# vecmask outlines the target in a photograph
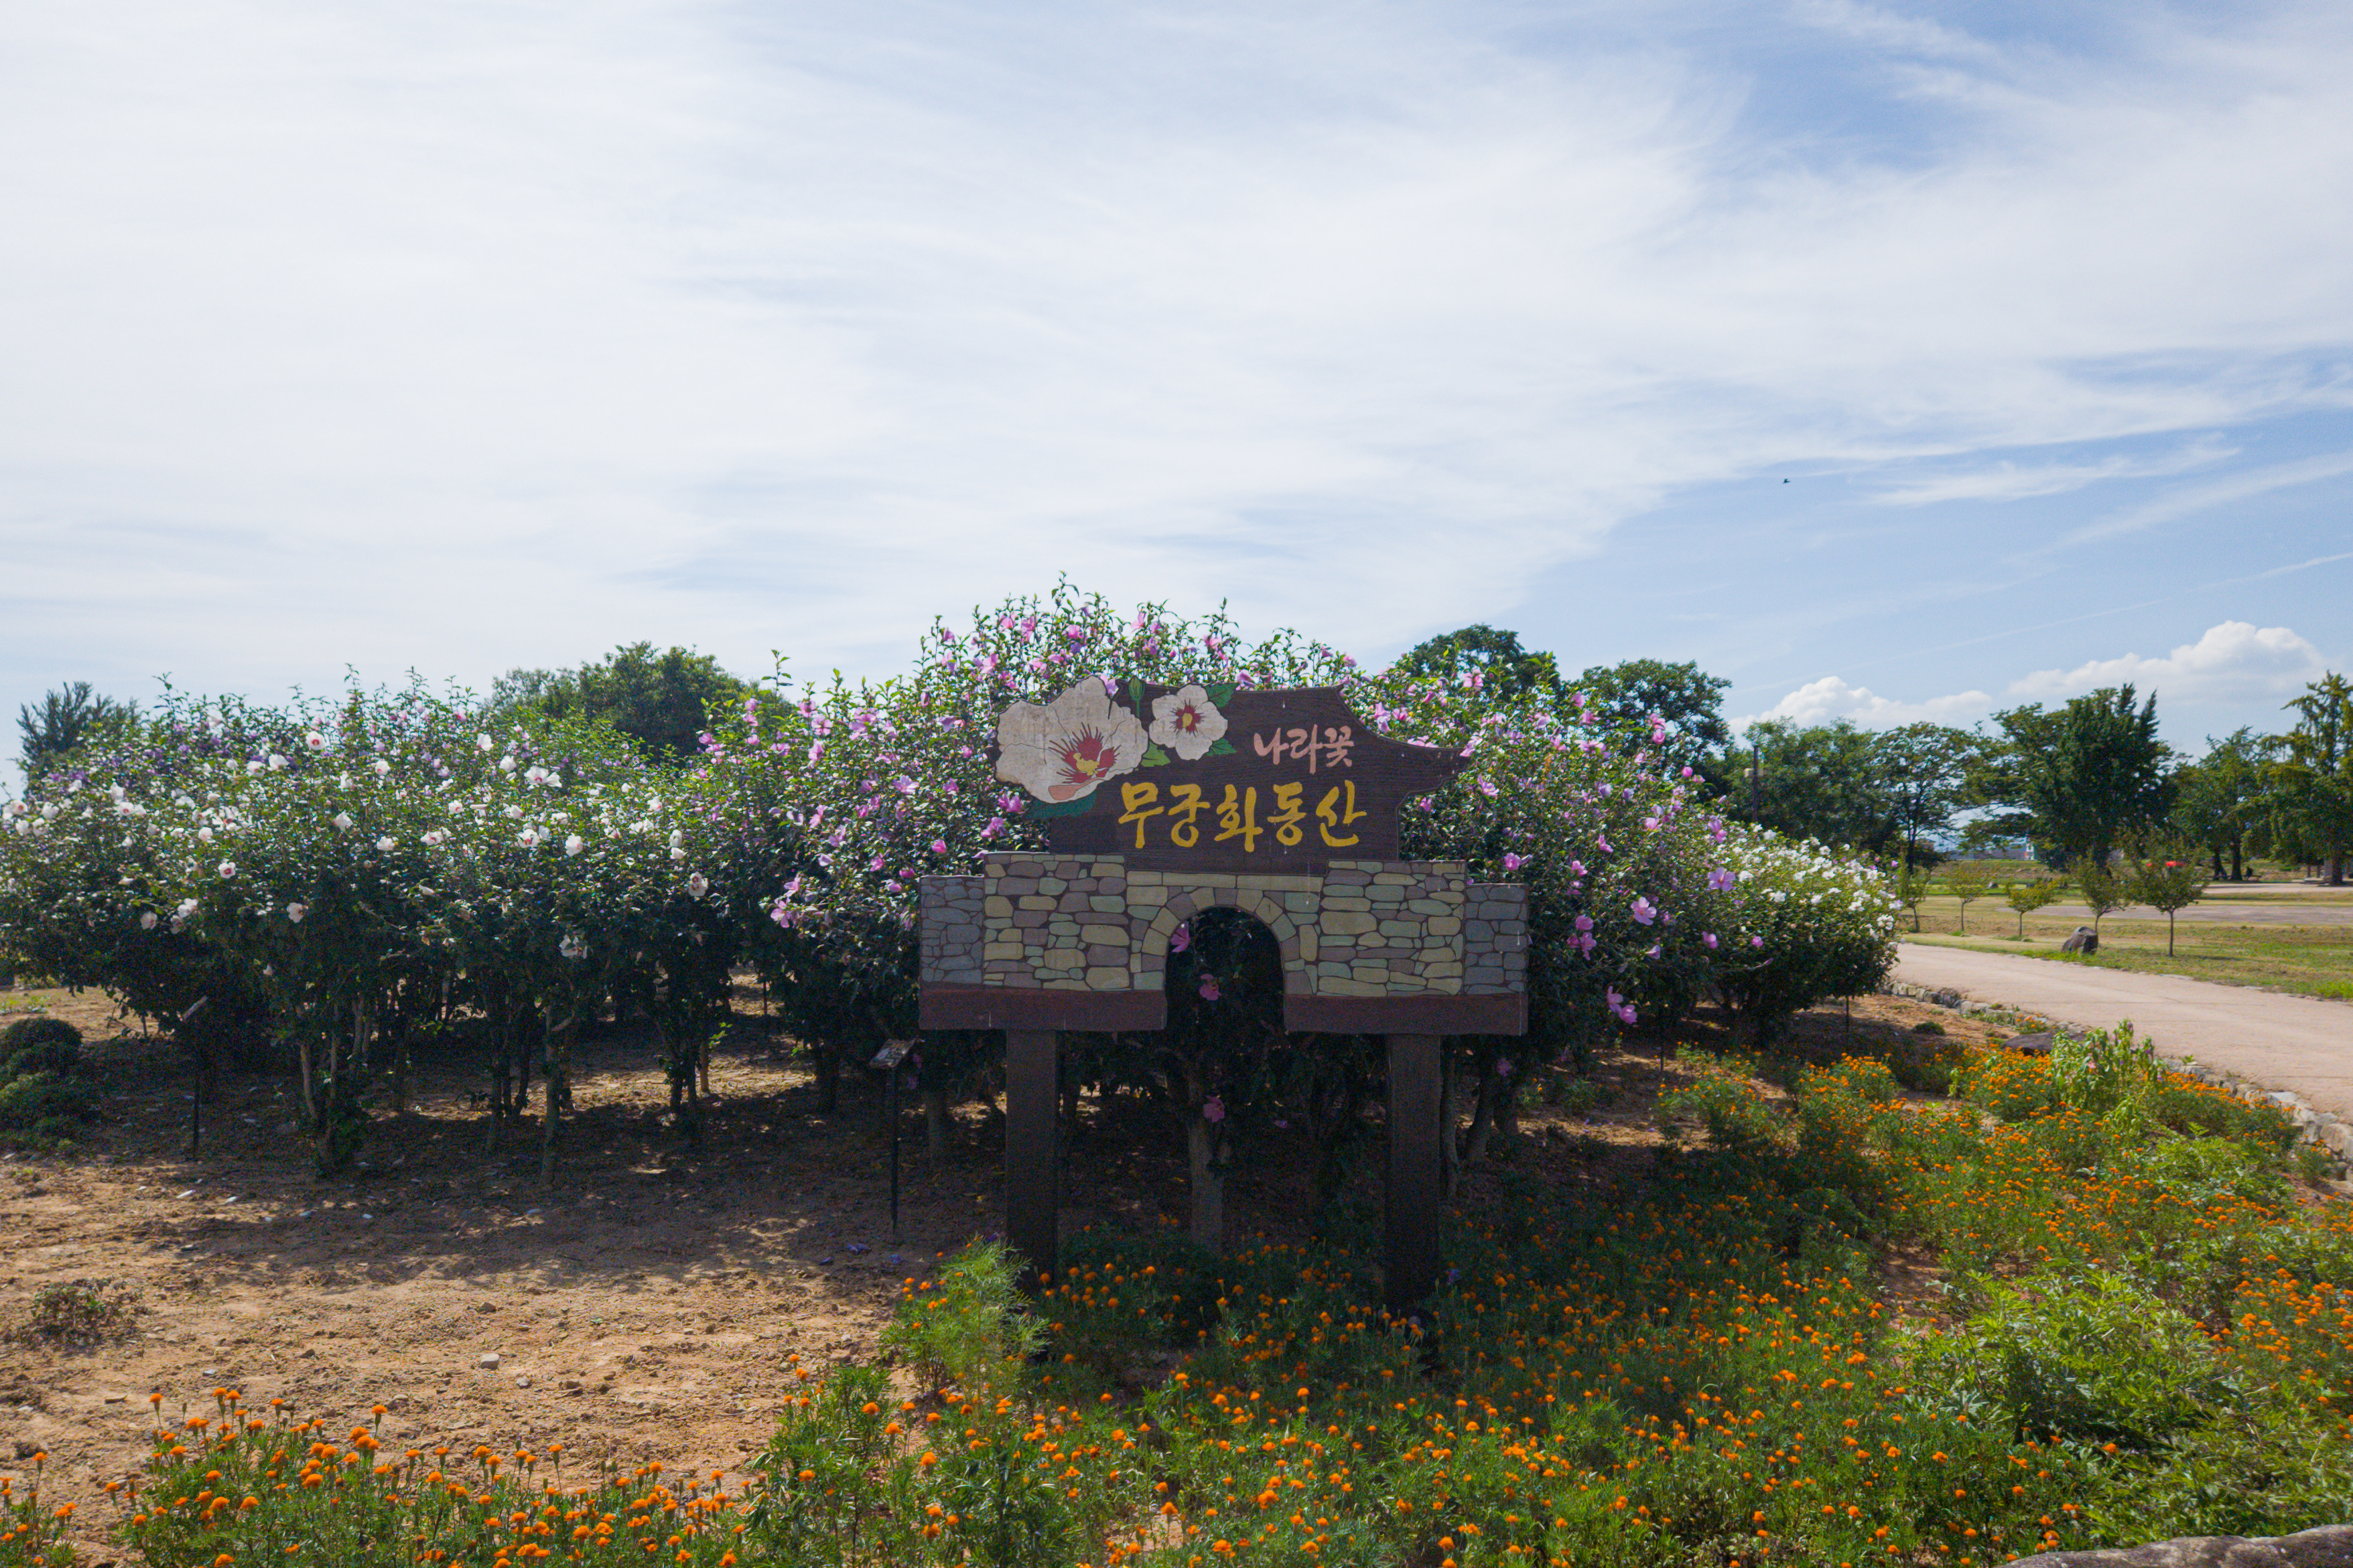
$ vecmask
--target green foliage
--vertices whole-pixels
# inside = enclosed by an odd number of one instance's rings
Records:
[[[87,1343],[126,1331],[136,1299],[135,1290],[111,1279],[45,1283],[35,1292],[24,1321],[16,1331],[16,1337],[26,1340]]]
[[[2017,937],[2024,939],[2023,922],[2026,916],[2057,900],[2064,892],[2066,884],[2055,878],[2023,878],[2010,881],[2004,891],[2005,903],[2018,914]]]
[[[1714,1054],[1687,1047],[1678,1050],[1675,1060],[1693,1074],[1690,1081],[1660,1096],[1654,1111],[1661,1129],[1672,1140],[1680,1134],[1682,1121],[1697,1119],[1704,1126],[1709,1142],[1716,1148],[1737,1152],[1755,1152],[1777,1144],[1780,1125],[1759,1089],[1740,1064]]]
[[[1721,714],[1722,693],[1731,685],[1728,679],[1705,674],[1694,662],[1672,663],[1653,659],[1634,659],[1609,666],[1590,667],[1577,678],[1577,687],[1607,731],[1618,737],[1620,751],[1648,750],[1671,775],[1688,766],[1696,770],[1713,753],[1731,747],[1732,734]]]
[[[2267,826],[2274,852],[2295,860],[2324,865],[2332,879],[2342,880],[2348,844],[2353,844],[2353,683],[2341,674],[2330,671],[2286,706],[2299,716],[2295,729],[2271,740],[2278,758],[2267,769]]]
[[[2165,1191],[2195,1206],[2203,1206],[2226,1196],[2276,1206],[2292,1204],[2294,1198],[2270,1152],[2235,1138],[2208,1135],[2157,1138],[2125,1157],[2126,1162]]]
[[[82,1067],[82,1036],[79,1029],[63,1020],[45,1016],[20,1020],[0,1030],[0,1081],[37,1071],[69,1075]]]
[[[971,1245],[956,1253],[922,1289],[904,1300],[881,1340],[883,1352],[904,1360],[934,1386],[994,1394],[1010,1384],[1019,1363],[1042,1345],[1044,1331],[1017,1288],[1021,1264],[1000,1241]]]
[[[39,707],[21,705],[18,719],[21,763],[28,781],[55,770],[85,744],[118,736],[136,723],[138,705],[95,694],[89,681],[75,681],[46,694]]]
[[[2084,859],[2073,868],[2073,879],[2077,898],[2091,909],[2095,931],[2106,914],[2125,905],[2127,901],[2125,882],[2102,861]]]
[[[1989,1285],[1987,1304],[1954,1334],[1919,1354],[1913,1378],[1959,1413],[1990,1410],[2023,1440],[2108,1445],[2134,1453],[2154,1453],[2245,1398],[2193,1321],[2118,1275],[2101,1270],[2054,1269],[2023,1280]]]
[[[657,652],[651,643],[642,641],[619,647],[602,660],[564,672],[516,669],[500,679],[493,698],[493,717],[505,720],[570,721],[607,722],[635,742],[649,762],[675,763],[697,752],[702,739],[752,689],[719,667],[714,658],[678,647]]]
[[[1451,684],[1470,683],[1492,701],[1504,704],[1529,700],[1551,701],[1561,693],[1559,672],[1552,654],[1524,649],[1516,634],[1480,624],[1430,638],[1400,655],[1391,668],[1393,674],[1416,679],[1436,679]]]
[[[2172,806],[2172,792],[2167,771],[2170,750],[2158,738],[2154,693],[2136,710],[2132,686],[2074,698],[2054,713],[2035,703],[1995,715],[2008,744],[1981,765],[1978,786],[1990,804],[2006,807],[2052,862],[2073,869],[2082,861],[2104,868],[2111,851],[2133,833],[2161,824]]]

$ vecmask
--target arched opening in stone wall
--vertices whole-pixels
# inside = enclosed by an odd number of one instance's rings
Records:
[[[1284,952],[1275,931],[1262,920],[1228,903],[1181,911],[1164,941],[1167,1023],[1154,1043],[1184,1110],[1194,1239],[1215,1251],[1222,1245],[1224,1183],[1237,1129],[1262,1100],[1272,1058],[1283,1047]]]

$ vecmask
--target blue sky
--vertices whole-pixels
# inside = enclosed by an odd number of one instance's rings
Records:
[[[1070,576],[1102,591],[1299,626],[1375,659],[1471,620],[1513,626],[1575,668],[1634,657],[1689,658],[1732,680],[1731,714],[1957,721],[2126,679],[2154,688],[2177,745],[2276,717],[2306,680],[2353,661],[2353,14],[2342,5],[1448,4],[925,5],[84,0],[0,20],[0,714],[71,677],[140,696],[155,678],[266,697],[415,669],[482,685],[509,666],[573,663],[635,637],[696,645],[740,671],[895,668],[931,615]]]

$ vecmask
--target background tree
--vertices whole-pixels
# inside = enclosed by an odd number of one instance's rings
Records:
[[[2044,877],[2016,879],[2007,886],[2004,901],[2018,914],[2017,939],[2024,941],[2023,921],[2027,915],[2056,900],[2064,891],[2064,883],[2059,879]]]
[[[675,646],[659,653],[649,641],[621,646],[603,660],[570,670],[515,669],[500,678],[493,688],[493,715],[530,710],[553,720],[606,720],[633,741],[648,761],[677,763],[698,750],[702,738],[754,689],[720,668],[714,658]]]
[[[1879,733],[1872,748],[1872,763],[1892,815],[1894,831],[1903,841],[1905,864],[1912,865],[1935,853],[1923,841],[1949,831],[1955,813],[1967,802],[1970,772],[1982,743],[1967,731],[1922,721]]]
[[[1431,638],[1405,652],[1392,666],[1392,673],[1408,677],[1441,679],[1457,685],[1476,678],[1476,689],[1493,701],[1505,703],[1531,699],[1552,700],[1559,694],[1560,680],[1553,654],[1524,649],[1515,632],[1478,624]]]
[[[2208,880],[2197,866],[2195,858],[2185,852],[2174,858],[2154,857],[2136,862],[2126,875],[2125,891],[2130,901],[2158,909],[2168,915],[2168,956],[2174,955],[2175,912],[2202,898]]]
[[[2074,878],[2081,898],[2091,910],[2095,935],[2105,916],[2127,902],[2122,880],[2108,867],[2105,861],[2094,862],[2087,859],[2077,864]]]
[[[1792,838],[1855,847],[1875,855],[1886,852],[1897,837],[1898,806],[1877,765],[1880,738],[1845,720],[1803,728],[1788,721],[1768,720],[1753,724],[1747,732],[1751,757],[1763,774],[1753,792],[1745,786],[1728,803],[1736,814]]]
[[[1960,861],[1947,867],[1944,878],[1947,893],[1957,899],[1960,905],[1958,932],[1966,932],[1966,910],[1969,904],[1987,896],[1992,889],[1996,872],[1993,867],[1983,861]]]
[[[2023,828],[2043,859],[2062,868],[2082,858],[2104,867],[2125,837],[2164,821],[2173,801],[2168,766],[2171,752],[2158,736],[2154,693],[2136,710],[2134,688],[2128,685],[2073,699],[2053,712],[2035,703],[1995,715],[2007,744],[1980,763],[1977,786],[1990,805],[2010,808],[1993,820],[1997,830]]]
[[[2201,847],[2211,858],[2213,878],[2242,881],[2249,835],[2260,826],[2265,803],[2266,770],[2277,746],[2244,726],[2221,741],[2208,737],[2208,751],[2202,758],[2175,770],[2175,800],[2170,822],[2174,831]],[[2227,874],[2222,861],[2227,854],[2230,863]]]
[[[1633,659],[1612,666],[1588,668],[1577,679],[1577,688],[1613,735],[1634,738],[1627,750],[1645,749],[1667,774],[1678,776],[1684,766],[1698,772],[1712,753],[1730,749],[1734,737],[1721,712],[1722,695],[1730,680],[1704,674],[1694,662],[1672,664],[1654,659]],[[1663,721],[1664,740],[1651,741],[1652,715]]]
[[[2275,852],[2287,858],[2320,866],[2323,879],[2333,886],[2343,884],[2348,843],[2353,840],[2353,684],[2343,675],[2330,671],[2286,706],[2300,716],[2295,730],[2274,739],[2281,755],[2268,769],[2268,825]]]
[[[28,779],[48,771],[60,760],[90,742],[120,734],[137,720],[136,702],[121,701],[95,693],[88,681],[74,681],[47,693],[38,706],[21,705],[18,717],[22,765]]]

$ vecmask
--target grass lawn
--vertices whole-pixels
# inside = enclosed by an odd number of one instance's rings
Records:
[[[1922,906],[1922,942],[2136,972],[2177,974],[2229,984],[2267,987],[2304,994],[2353,1001],[2353,924],[2288,924],[2179,920],[2175,926],[2170,957],[2165,920],[2112,915],[2100,923],[2101,951],[2088,957],[2060,952],[2060,944],[2081,921],[2041,912],[2025,918],[2025,940],[2018,939],[2019,917],[1995,898],[1976,901],[1967,910],[1967,933],[1959,934],[1961,910],[1957,900],[1936,897]]]

